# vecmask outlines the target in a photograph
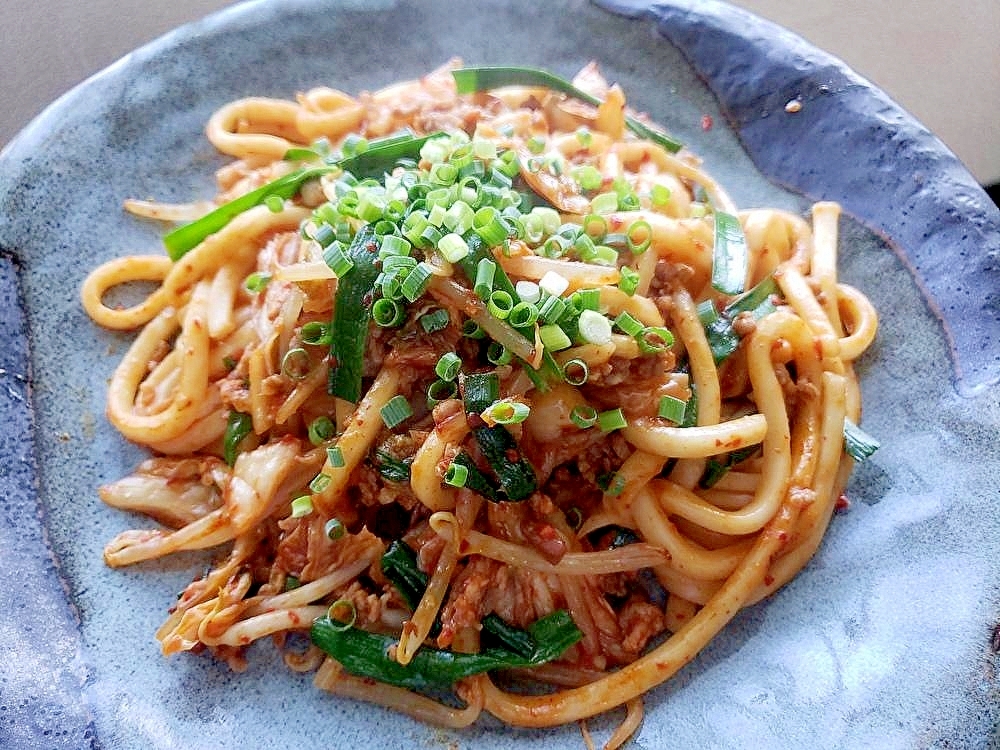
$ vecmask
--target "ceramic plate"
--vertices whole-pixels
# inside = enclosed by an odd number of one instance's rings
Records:
[[[813,198],[839,200],[854,218],[843,221],[843,278],[866,291],[882,314],[881,334],[861,365],[867,430],[882,439],[882,449],[856,472],[850,486],[851,509],[837,516],[819,553],[799,577],[765,603],[743,613],[678,677],[651,693],[635,747],[893,748],[989,746],[998,717],[995,640],[1000,574],[999,461],[995,443],[1000,425],[1000,216],[969,175],[936,139],[865,80],[793,35],[730,6],[708,0],[596,5],[568,0],[470,3],[358,0],[243,3],[144,47],[56,102],[0,156],[0,420],[0,493],[5,499],[0,517],[0,746],[13,748],[428,747],[580,748],[577,726],[542,732],[512,730],[487,719],[463,734],[439,731],[373,707],[327,696],[282,667],[266,642],[251,649],[249,671],[237,676],[207,657],[162,658],[152,635],[174,596],[193,576],[200,560],[183,556],[116,572],[103,567],[102,545],[137,520],[102,506],[94,488],[129,472],[142,454],[117,436],[103,419],[106,380],[130,339],[92,326],[78,304],[78,287],[87,270],[110,257],[157,247],[161,228],[122,213],[123,198],[148,196],[179,201],[212,195],[213,171],[223,163],[202,136],[203,122],[221,103],[251,93],[286,97],[318,83],[358,92],[429,70],[456,54],[473,64],[535,64],[568,76],[593,57],[642,109],[699,153],[741,206],[768,205],[803,211]],[[605,737],[614,721],[592,724]]]

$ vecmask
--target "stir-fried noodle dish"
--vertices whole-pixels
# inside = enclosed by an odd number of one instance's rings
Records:
[[[484,711],[516,726],[559,726],[624,705],[627,717],[608,745],[623,743],[642,719],[641,696],[689,662],[742,607],[759,602],[793,577],[816,551],[854,463],[876,447],[859,428],[860,395],[853,364],[875,337],[877,315],[863,294],[837,280],[838,205],[817,203],[808,218],[773,209],[739,210],[692,153],[627,106],[623,92],[589,64],[572,82],[525,68],[461,68],[456,61],[417,80],[354,96],[329,88],[314,88],[289,101],[249,97],[218,109],[206,127],[212,145],[235,160],[219,171],[215,201],[180,205],[130,200],[125,207],[138,216],[170,222],[164,254],[119,258],[96,268],[82,287],[83,305],[96,324],[139,333],[111,377],[106,415],[123,436],[153,452],[132,475],[99,488],[104,502],[158,521],[119,535],[103,551],[108,566],[126,566],[184,551],[213,549],[215,563],[173,602],[156,636],[164,654],[207,650],[240,671],[253,641],[270,639],[291,669],[311,673],[321,689],[392,707],[428,722],[452,728],[469,725]],[[159,284],[147,299],[128,309],[104,304],[108,289],[135,280]]]

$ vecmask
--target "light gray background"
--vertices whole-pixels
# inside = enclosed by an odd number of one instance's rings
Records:
[[[814,2],[789,2],[785,0],[740,0],[736,3],[786,26],[828,51],[842,58],[857,71],[879,85],[948,144],[982,183],[1000,181],[1000,20],[1000,3],[995,0],[968,0],[957,5],[930,0],[897,0],[875,4],[867,0],[818,0]],[[68,89],[140,45],[175,27],[232,3],[228,0],[4,0],[0,2],[0,146],[8,141],[46,105]]]

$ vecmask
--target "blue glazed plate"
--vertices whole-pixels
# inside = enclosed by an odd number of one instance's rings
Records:
[[[94,488],[129,472],[141,456],[103,421],[105,382],[130,339],[92,326],[78,304],[78,288],[88,269],[110,257],[157,247],[160,230],[119,210],[127,196],[183,201],[212,194],[213,170],[223,163],[201,135],[204,121],[222,102],[253,93],[286,97],[315,84],[367,90],[431,69],[455,54],[474,64],[535,64],[568,76],[593,57],[631,99],[699,153],[741,206],[768,205],[803,211],[814,198],[838,200],[854,218],[843,222],[843,278],[867,292],[883,315],[878,341],[862,363],[866,429],[882,438],[883,448],[857,471],[850,486],[851,510],[836,517],[820,552],[799,577],[765,603],[743,613],[678,677],[651,693],[635,747],[983,747],[995,743],[998,715],[995,639],[1000,575],[999,460],[994,444],[1000,427],[1000,215],[953,156],[926,130],[844,65],[777,27],[721,2],[548,2],[468,3],[456,14],[450,2],[263,0],[238,5],[142,48],[56,102],[0,155],[0,485],[0,569],[0,746],[13,748],[430,747],[581,748],[576,726],[538,733],[509,729],[487,719],[465,733],[440,732],[374,707],[326,696],[283,668],[267,643],[251,649],[249,671],[237,676],[206,657],[161,658],[153,634],[166,609],[204,560],[183,556],[122,571],[107,570],[100,559],[104,543],[136,521],[101,505]],[[592,725],[606,735],[615,722],[607,718]],[[802,102],[800,112],[784,111],[792,98]]]

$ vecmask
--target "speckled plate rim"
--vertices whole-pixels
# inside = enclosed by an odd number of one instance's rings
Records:
[[[995,300],[1000,284],[1000,215],[959,161],[935,138],[883,94],[834,59],[786,31],[739,9],[712,0],[650,4],[607,0],[599,4],[617,13],[653,20],[664,37],[679,48],[712,89],[757,166],[776,181],[815,199],[837,194],[850,212],[887,236],[927,293],[928,301],[942,319],[954,349],[960,387],[971,393],[987,388],[998,380],[997,318],[984,321],[983,328],[966,332],[954,323],[971,312],[964,298]],[[28,342],[29,333],[17,296],[17,248],[4,248],[0,258],[0,323],[11,335],[0,356],[0,416],[8,426],[0,440],[0,455],[8,462],[0,481],[7,519],[0,528],[0,559],[8,573],[34,594],[31,609],[3,615],[2,626],[30,632],[43,618],[65,638],[46,663],[31,664],[42,692],[64,702],[42,712],[28,695],[0,719],[0,744],[5,721],[31,722],[40,747],[62,735],[96,742],[88,707],[81,703],[81,686],[86,677],[79,648],[77,627],[56,562],[49,551],[35,493],[37,475],[31,443],[32,419]],[[895,179],[890,168],[846,176],[844,184],[832,185],[821,175],[823,164],[800,160],[795,167],[769,144],[766,121],[794,98],[809,107],[868,111],[875,104],[879,116],[854,133],[817,132],[804,117],[800,132],[793,127],[788,138],[824,142],[833,153],[842,153],[863,141],[876,150],[881,165],[904,162],[899,172],[932,176],[918,185]],[[748,96],[736,70],[726,69],[712,45],[733,44],[744,54],[768,60],[774,80],[784,80],[766,96]],[[0,153],[0,170],[28,154],[34,144],[90,86],[92,79],[58,99]],[[949,260],[939,247],[949,247],[968,261],[958,274],[943,274],[966,293],[958,294],[934,282]],[[247,22],[260,1],[230,7],[200,23],[212,25]],[[184,26],[142,49],[145,54],[168,49],[196,26]],[[892,209],[911,217],[894,227],[882,226],[878,219]],[[23,663],[15,643],[0,646],[5,663]],[[32,557],[19,557],[8,553],[14,539],[37,550]],[[94,79],[129,63],[128,56]],[[854,195],[857,203],[842,200],[845,194]]]

